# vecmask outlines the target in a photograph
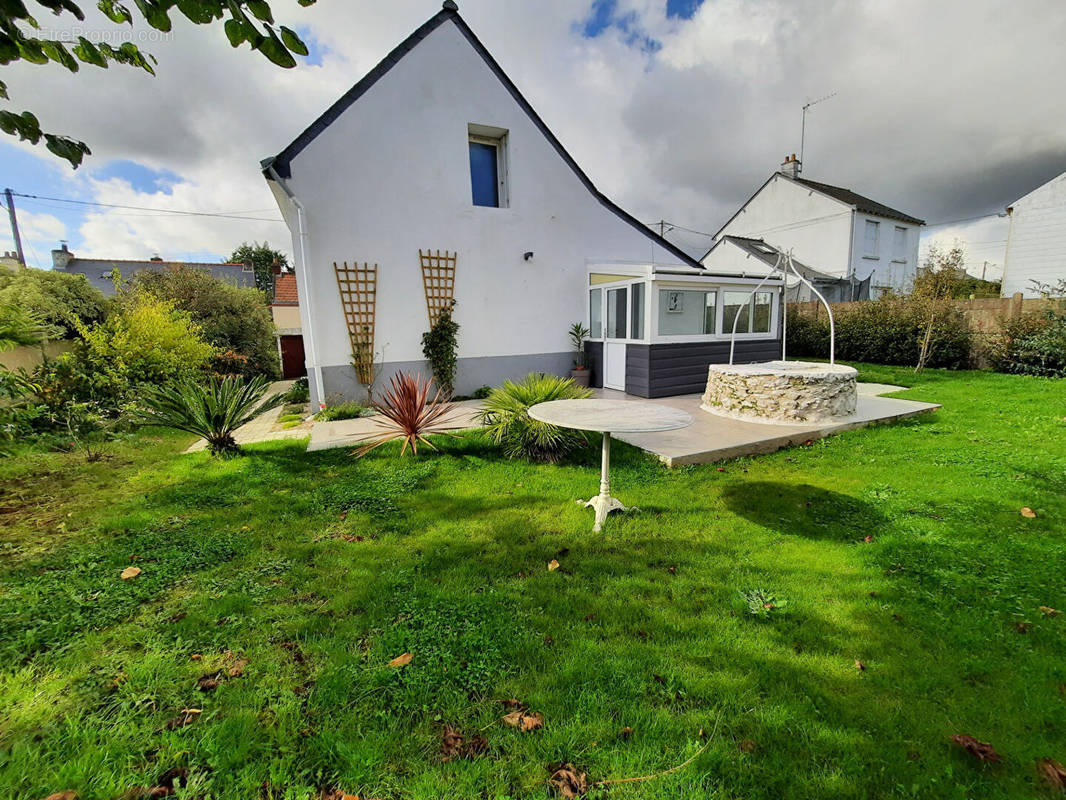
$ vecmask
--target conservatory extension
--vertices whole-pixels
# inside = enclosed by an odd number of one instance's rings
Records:
[[[646,264],[597,264],[589,267],[587,321],[591,336],[585,346],[591,372],[590,385],[650,398],[704,392],[710,363],[729,363],[731,334],[736,330],[733,359],[736,364],[781,359],[781,279],[712,274],[678,265]]]

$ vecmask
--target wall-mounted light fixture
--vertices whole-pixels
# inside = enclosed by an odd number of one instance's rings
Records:
[[[532,260],[534,254],[533,251],[528,251],[523,254],[524,261],[528,261]]]

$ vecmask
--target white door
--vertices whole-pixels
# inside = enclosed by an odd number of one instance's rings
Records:
[[[628,316],[628,287],[606,290],[606,319],[604,343],[604,370],[603,387],[610,389],[625,391],[625,377],[626,345]]]

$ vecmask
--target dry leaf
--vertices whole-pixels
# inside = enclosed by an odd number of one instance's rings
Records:
[[[873,542],[874,538],[872,535],[868,534],[863,537],[862,541],[865,543],[869,543]]]
[[[856,668],[860,671],[866,671],[866,665],[862,662],[860,660],[856,659],[854,663]]]
[[[1049,758],[1042,758],[1036,760],[1036,767],[1038,775],[1053,789],[1057,789],[1061,791],[1066,789],[1066,768],[1060,763]]]
[[[980,761],[988,763],[1000,763],[1001,757],[990,743],[982,742],[970,735],[966,734],[955,734],[950,738],[954,743],[965,750]]]
[[[124,569],[120,574],[121,579],[128,580],[136,577],[142,573],[142,569],[135,566],[131,566]]]
[[[632,736],[633,732],[633,727],[627,726],[620,730],[617,737],[623,740],[628,740]]]
[[[388,666],[393,667],[401,667],[405,666],[411,662],[414,656],[409,652],[406,652],[388,662]]]
[[[240,677],[243,675],[245,668],[248,664],[249,660],[245,658],[240,658],[227,670],[227,674],[231,677]]]
[[[1024,507],[1019,510],[1022,517],[1029,518],[1034,518],[1037,516],[1035,511],[1029,507]]]
[[[1044,616],[1049,617],[1059,616],[1062,612],[1058,610],[1048,606],[1040,606],[1039,609],[1043,614]]]
[[[568,800],[572,800],[585,794],[588,789],[588,785],[586,773],[580,772],[570,763],[564,763],[556,766],[552,771],[548,782],[557,792],[559,796]]]
[[[505,724],[519,729],[520,731],[527,732],[543,727],[543,715],[539,713],[528,712],[519,710],[512,712],[504,716],[502,720]]]
[[[477,735],[468,740],[460,731],[450,728],[445,728],[442,734],[441,749],[444,763],[454,758],[473,758],[485,754],[488,750],[488,742],[483,736]]]
[[[191,660],[195,661],[199,661],[202,660],[202,655],[198,653],[195,653],[190,656]]]
[[[67,790],[51,794],[44,800],[77,800],[78,796],[76,791],[71,790]]]
[[[1014,625],[1014,630],[1018,633],[1025,634],[1030,632],[1032,628],[1032,623],[1025,621],[1017,621]]]
[[[202,709],[183,709],[179,715],[167,721],[164,726],[168,730],[172,730],[186,726],[196,721],[202,713]]]
[[[739,745],[740,750],[745,753],[752,753],[756,748],[756,743],[751,738],[746,738],[741,741]]]
[[[556,559],[551,559],[553,560],[549,561],[547,567],[548,571],[554,571],[558,569],[560,565]]]
[[[527,708],[525,704],[514,698],[510,698],[508,699],[503,699],[498,702],[506,708],[520,710],[524,710]]]

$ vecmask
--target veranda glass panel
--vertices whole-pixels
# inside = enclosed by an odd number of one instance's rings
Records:
[[[753,324],[752,331],[758,333],[769,333],[771,325],[772,299],[772,294],[768,292],[757,292],[754,297],[754,301]]]
[[[713,334],[717,332],[716,325],[717,299],[717,292],[711,291],[706,293],[705,300],[704,332],[708,334]]]
[[[659,335],[701,335],[707,333],[714,333],[714,313],[713,306],[716,300],[715,292],[666,288],[659,290],[659,302],[657,320]],[[707,327],[709,320],[711,327]],[[709,310],[708,303],[712,306]]]
[[[627,309],[627,291],[624,287],[618,289],[608,289],[607,294],[607,327],[606,334],[607,338],[626,339]]]
[[[602,338],[602,289],[592,289],[589,294],[589,300],[590,338],[595,339]]]
[[[751,329],[752,306],[749,300],[750,292],[737,292],[725,291],[723,299],[723,325],[722,334],[731,335],[733,331],[734,321],[736,325],[736,334],[750,333]]]
[[[645,285],[640,283],[630,285],[630,311],[631,315],[630,334],[630,338],[635,339],[643,339],[644,335],[644,299]]]

